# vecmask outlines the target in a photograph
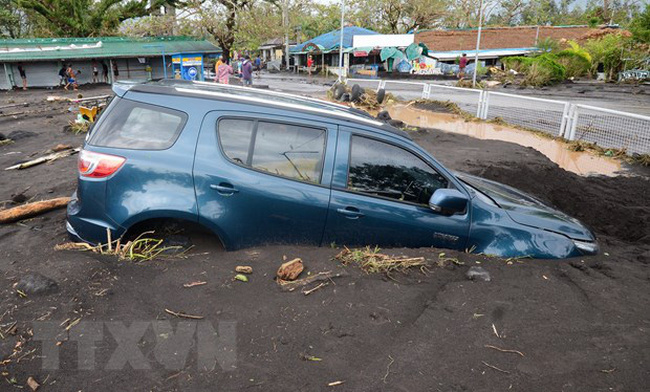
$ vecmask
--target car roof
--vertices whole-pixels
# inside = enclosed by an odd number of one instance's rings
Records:
[[[360,125],[371,126],[401,137],[412,140],[408,133],[376,119],[362,110],[315,98],[264,89],[212,83],[170,79],[160,81],[139,83],[125,82],[115,82],[113,89],[117,95],[124,96],[127,91],[199,98],[243,103],[262,106],[268,106],[304,112],[346,121]]]

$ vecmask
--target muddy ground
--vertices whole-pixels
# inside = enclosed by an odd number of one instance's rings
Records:
[[[224,253],[210,236],[193,236],[196,247],[184,258],[166,259],[137,264],[88,253],[52,250],[55,245],[66,241],[63,210],[18,223],[0,226],[0,355],[0,391],[29,390],[26,379],[33,377],[44,391],[179,391],[312,391],[327,390],[356,391],[642,391],[650,382],[650,223],[649,180],[642,170],[633,177],[582,177],[565,172],[533,149],[499,141],[483,141],[433,130],[414,132],[414,138],[450,168],[481,175],[521,188],[579,218],[595,230],[603,246],[601,255],[567,260],[503,260],[438,249],[389,249],[382,252],[425,257],[430,265],[426,274],[417,271],[389,276],[365,274],[353,266],[344,267],[332,259],[340,249],[287,246],[271,246]],[[65,104],[36,105],[50,92],[34,90],[0,96],[0,107],[9,100],[33,102],[30,108],[53,109],[30,116],[0,117],[0,133],[19,131],[34,133],[0,149],[0,169],[38,154],[59,143],[81,144],[83,137],[61,131],[71,116]],[[70,157],[23,171],[0,171],[0,202],[22,193],[30,200],[70,195],[75,186],[75,157]],[[284,257],[302,257],[309,272],[344,271],[349,274],[310,294],[280,291],[272,278]],[[198,334],[174,353],[159,349],[174,333],[152,329],[156,321],[169,321],[176,330],[212,326],[221,332],[217,365],[209,366],[198,355],[206,346]],[[11,285],[30,272],[38,272],[58,282],[58,291],[48,295],[21,297]],[[81,332],[98,325],[103,326],[93,347],[94,361],[81,362],[76,340]],[[467,280],[465,273],[473,264],[483,267],[492,275],[489,282]],[[233,281],[233,268],[242,263],[255,268],[248,283]],[[54,325],[56,343],[38,341],[38,331],[45,325]],[[166,313],[165,309],[205,317],[201,320],[181,319]],[[117,342],[130,327],[137,346]],[[130,347],[129,364],[123,365],[120,347]],[[51,364],[53,346],[59,349],[58,370]],[[205,285],[184,289],[185,282],[206,281]],[[104,93],[106,89],[84,89],[85,96]],[[458,260],[437,265],[441,254]]]

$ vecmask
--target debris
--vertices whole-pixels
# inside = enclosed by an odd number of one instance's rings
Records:
[[[514,353],[518,354],[522,357],[526,356],[521,352],[517,350],[505,349],[500,348],[495,346],[489,345],[484,345],[484,347],[494,349],[498,351],[509,353]]]
[[[391,365],[394,363],[394,359],[389,355],[388,357],[390,360],[389,364],[388,362],[386,373],[383,378],[383,382],[386,383],[387,383],[386,380],[389,374]]]
[[[54,153],[25,162],[18,164],[5,168],[5,170],[19,170],[27,168],[41,164],[47,162],[51,162],[56,160],[62,158],[78,153],[80,151],[80,147],[75,149],[61,151]]]
[[[69,331],[70,329],[76,325],[81,321],[81,317],[78,318],[71,322],[66,326],[65,331]]]
[[[204,316],[198,315],[184,314],[186,313],[172,311],[168,309],[165,309],[165,312],[176,317],[182,318],[195,319],[199,320],[204,318]]]
[[[499,368],[495,366],[491,365],[484,361],[482,361],[483,364],[488,367],[503,373],[509,374],[510,372]]]
[[[37,391],[37,390],[40,386],[40,385],[34,378],[30,376],[27,380],[27,384],[32,390],[33,391]]]
[[[324,282],[322,283],[321,283],[315,287],[311,289],[304,291],[303,292],[305,296],[306,296],[319,289],[323,287],[328,285],[330,283],[328,282]]]
[[[376,273],[380,272],[389,273],[396,270],[405,273],[409,268],[418,267],[424,274],[426,271],[427,264],[424,257],[419,257],[411,258],[404,256],[391,256],[379,253],[380,248],[376,247],[372,249],[368,247],[361,249],[350,249],[345,247],[335,258],[346,265],[353,262],[359,265],[366,273]]]
[[[58,291],[59,288],[57,282],[52,279],[37,273],[31,273],[24,275],[13,287],[20,293],[21,292],[26,295],[29,294],[39,295],[46,294],[50,294]]]
[[[59,244],[54,247],[55,250],[69,250],[90,251],[105,255],[116,255],[120,259],[127,259],[138,262],[151,260],[171,250],[178,250],[183,248],[179,246],[161,246],[165,240],[160,239],[144,237],[145,235],[155,233],[152,231],[148,231],[141,234],[133,241],[129,241],[125,244],[121,244],[121,237],[114,241],[110,240],[110,232],[107,227],[107,244],[99,244],[96,246],[92,246],[85,243],[69,243]],[[181,252],[172,255],[180,258],[188,249],[186,249]]]
[[[315,356],[303,354],[301,354],[301,359],[305,361],[315,361],[317,362],[322,361],[322,358],[317,357]]]
[[[336,381],[328,383],[327,385],[330,387],[342,385],[344,382],[345,381]]]
[[[495,325],[493,324],[492,323],[492,328],[495,335],[499,338],[501,338],[501,337],[498,332]]]
[[[11,144],[13,143],[13,140],[8,138],[4,138],[6,139],[1,139],[0,142],[0,146]]]
[[[73,146],[68,144],[59,144],[57,145],[50,150],[53,152],[57,152],[65,150],[68,150],[73,148]]]
[[[248,282],[248,277],[246,275],[240,274],[236,274],[238,275],[235,275],[234,279],[243,282]]]
[[[35,202],[15,207],[8,209],[0,210],[0,223],[11,223],[38,215],[56,209],[65,207],[71,199],[68,196],[59,198]]]
[[[246,274],[252,274],[253,270],[251,266],[236,266],[235,269],[236,272]]]
[[[278,279],[284,281],[292,281],[296,279],[304,269],[302,261],[299,257],[289,261],[282,264],[278,270],[276,274]]]
[[[491,280],[490,274],[484,268],[476,266],[471,266],[473,267],[470,267],[466,274],[466,277],[470,280],[482,280],[488,282]]]
[[[616,369],[617,368],[613,368],[611,369],[607,369],[599,370],[603,373],[609,374],[613,373]]]
[[[188,288],[194,287],[197,286],[205,285],[208,283],[204,281],[194,281],[196,282],[192,282],[184,284],[183,283],[183,287]]]
[[[293,281],[287,281],[280,279],[276,279],[279,285],[283,291],[292,291],[297,288],[302,287],[311,283],[319,281],[325,281],[340,277],[349,275],[344,271],[337,273],[332,273],[332,271],[326,271],[311,275],[305,278]]]

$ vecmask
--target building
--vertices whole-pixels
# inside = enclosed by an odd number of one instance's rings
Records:
[[[261,44],[258,48],[260,52],[260,58],[266,62],[269,62],[279,60],[281,61],[284,55],[285,43],[283,38],[276,38],[267,41]],[[289,45],[294,46],[297,42],[293,40],[289,40]]]
[[[91,83],[93,74],[93,63],[97,66],[99,73],[98,78],[102,82],[103,64],[107,67],[109,84],[118,79],[130,79],[139,80],[163,78],[166,72],[168,78],[176,76],[174,70],[185,71],[184,67],[195,67],[194,73],[200,80],[204,75],[202,67],[207,67],[211,57],[216,57],[221,53],[221,49],[206,40],[198,40],[186,37],[166,37],[144,38],[116,37],[99,37],[95,38],[49,38],[27,39],[0,39],[0,66],[4,72],[4,77],[0,76],[0,89],[5,90],[22,85],[17,66],[22,66],[25,71],[29,87],[53,87],[59,85],[59,71],[64,64],[72,64],[73,69],[81,71],[77,76],[78,84]],[[190,61],[186,64],[182,63],[186,56]]]
[[[585,25],[583,26],[527,26],[505,27],[486,27],[482,29],[479,53],[479,59],[484,61],[489,65],[497,63],[500,58],[508,56],[525,55],[538,51],[538,44],[549,38],[557,41],[568,40],[579,41],[596,33],[604,31],[611,32],[616,31],[615,27],[606,26],[594,28]],[[471,58],[475,57],[478,29],[462,29],[460,30],[426,30],[418,31],[415,35],[415,42],[424,44],[428,47],[430,56],[435,58],[442,62],[453,62],[464,53]]]
[[[316,68],[324,71],[338,74],[339,70],[339,59],[341,34],[341,30],[337,29],[321,35],[304,42],[296,45],[290,49],[290,53],[293,59],[294,66],[296,71],[303,70],[307,62],[307,57],[311,55]],[[376,35],[378,33],[371,30],[355,26],[347,26],[343,28],[343,43],[344,63],[343,68],[348,69],[350,65],[357,64],[355,58],[350,56],[353,46],[353,37],[364,35]]]

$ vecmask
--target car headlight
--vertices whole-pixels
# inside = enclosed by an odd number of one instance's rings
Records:
[[[573,242],[576,247],[582,254],[586,255],[590,255],[597,254],[599,250],[599,246],[598,246],[597,242],[589,242],[585,241],[573,240]]]

